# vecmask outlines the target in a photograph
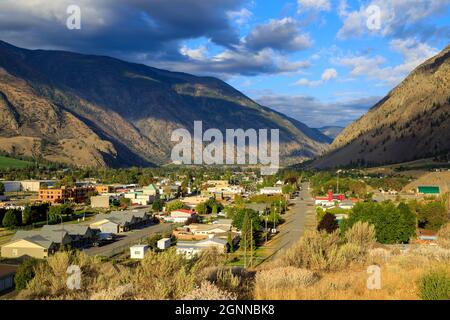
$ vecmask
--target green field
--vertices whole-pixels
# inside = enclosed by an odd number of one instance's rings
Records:
[[[0,156],[0,169],[13,168],[25,168],[31,165],[32,163],[30,162],[16,159],[2,156]]]

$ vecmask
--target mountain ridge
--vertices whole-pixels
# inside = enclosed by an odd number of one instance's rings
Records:
[[[244,129],[255,128],[280,129],[281,156],[283,163],[290,163],[311,158],[325,151],[331,141],[321,133],[298,121],[258,104],[225,82],[213,77],[199,77],[185,73],[168,71],[105,56],[87,55],[63,51],[22,49],[0,41],[0,93],[6,98],[0,105],[0,119],[9,124],[0,131],[0,149],[11,153],[18,152],[28,155],[37,154],[45,159],[89,166],[111,166],[116,167],[136,165],[142,166],[168,164],[172,144],[169,133],[178,128],[185,128],[192,131],[194,120],[203,120],[205,130],[209,128],[227,129],[240,128]],[[68,122],[81,131],[67,128]],[[29,108],[36,108],[38,114],[31,113]],[[19,123],[14,121],[17,117],[23,120]],[[36,144],[35,149],[29,146]],[[33,124],[35,119],[39,125]]]

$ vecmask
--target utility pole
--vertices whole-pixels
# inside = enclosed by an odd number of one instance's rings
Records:
[[[251,222],[250,228],[251,226],[250,231],[251,231],[250,234],[251,245],[250,256],[251,254],[250,260],[251,258],[250,263],[250,267],[253,268],[253,225]]]

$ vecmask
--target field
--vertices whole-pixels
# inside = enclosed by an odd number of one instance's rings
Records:
[[[13,168],[19,168],[17,169],[25,168],[31,165],[31,162],[25,161],[7,157],[1,156],[0,157],[0,169]]]

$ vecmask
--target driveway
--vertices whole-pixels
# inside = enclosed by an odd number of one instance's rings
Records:
[[[131,246],[137,243],[141,240],[152,236],[158,233],[163,233],[167,231],[170,231],[174,224],[166,224],[162,223],[162,224],[153,225],[120,234],[120,239],[110,244],[100,247],[93,247],[83,250],[87,254],[91,256],[99,256],[110,257],[114,255],[118,254],[126,250]]]

